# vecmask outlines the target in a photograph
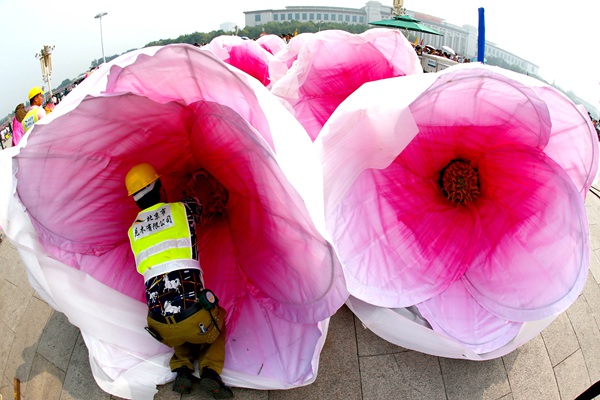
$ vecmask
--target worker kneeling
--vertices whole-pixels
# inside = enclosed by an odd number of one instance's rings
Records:
[[[174,203],[168,203],[166,193],[155,169],[149,164],[135,165],[127,174],[126,181],[128,192],[141,210],[128,233],[138,272],[144,276],[148,308],[147,329],[158,340],[175,350],[170,362],[171,371],[178,373],[172,389],[180,393],[191,393],[195,359],[199,359],[200,385],[209,390],[218,399],[234,397],[232,390],[224,384],[220,376],[224,364],[226,335],[225,328],[225,310],[219,306],[217,297],[204,286],[199,260],[196,227],[202,216],[204,206],[196,197],[189,197]]]

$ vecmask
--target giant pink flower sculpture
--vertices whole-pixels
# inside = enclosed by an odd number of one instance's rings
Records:
[[[275,56],[290,67],[284,77],[276,81],[271,88],[271,92],[280,98],[288,108],[293,110],[295,116],[305,128],[314,141],[324,124],[339,104],[364,83],[387,78],[422,73],[422,69],[415,51],[407,40],[399,31],[382,28],[375,28],[358,35],[343,31],[331,30],[323,31],[313,34],[303,34],[291,39],[288,50],[281,51]]]
[[[324,172],[326,221],[346,273],[350,294],[364,303],[392,309],[416,306],[435,331],[457,344],[454,354],[432,346],[412,347],[434,354],[461,357],[479,358],[482,354],[503,355],[529,339],[574,301],[583,289],[589,265],[589,238],[584,199],[598,168],[598,141],[586,113],[554,89],[530,78],[498,69],[475,65],[448,69],[442,73],[399,78],[366,84],[336,110],[316,142],[321,150]],[[546,321],[523,335],[523,322]],[[404,330],[395,335],[412,335]]]
[[[297,189],[305,184],[303,174],[319,169],[301,154],[312,146],[304,130],[262,84],[218,60],[213,54],[184,44],[158,48],[148,48],[128,54],[107,64],[81,84],[44,122],[36,125],[25,139],[27,143],[15,157],[17,196],[27,211],[2,212],[2,219],[11,218],[7,233],[37,256],[26,260],[34,284],[49,302],[68,316],[84,333],[98,384],[110,393],[128,398],[137,393],[153,394],[154,386],[172,378],[167,364],[171,351],[154,340],[143,331],[146,316],[143,278],[137,274],[126,233],[138,210],[124,188],[124,177],[131,166],[141,162],[151,162],[159,172],[172,202],[180,198],[189,175],[199,168],[205,168],[230,191],[226,218],[200,231],[201,261],[207,286],[213,289],[228,312],[227,326],[228,334],[224,379],[234,385],[259,388],[287,388],[306,384],[314,380],[327,325],[326,321],[343,303],[347,296],[342,270],[331,247],[316,230]],[[303,170],[294,171],[284,157],[287,152],[306,159]]]
[[[287,44],[282,38],[276,35],[272,34],[266,34],[259,37],[256,41],[259,45],[273,55],[274,55],[283,50],[284,50]]]
[[[247,73],[261,82],[264,86],[269,87],[276,81],[285,75],[287,67],[284,63],[275,58],[272,52],[283,40],[273,35],[266,35],[262,41],[245,40],[238,36],[221,35],[215,38],[208,44],[202,47],[203,50],[207,50],[212,52],[223,61]]]

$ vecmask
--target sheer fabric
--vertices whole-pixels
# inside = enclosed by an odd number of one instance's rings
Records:
[[[302,34],[291,39],[287,50],[276,54],[277,58],[285,62],[289,69],[283,77],[273,84],[271,91],[282,100],[287,107],[293,110],[295,117],[304,127],[313,141],[317,137],[324,124],[339,104],[364,83],[393,77],[423,73],[415,52],[411,45],[399,31],[382,28],[375,28],[358,35],[343,31],[331,30],[323,31],[313,34]]]
[[[547,321],[566,309],[582,291],[588,271],[590,246],[587,220],[583,200],[598,169],[598,142],[587,114],[559,92],[530,79],[496,68],[474,65],[453,67],[441,73],[401,77],[365,84],[340,105],[325,125],[315,144],[320,148],[324,173],[326,224],[343,265],[351,295],[375,307],[400,308],[416,305],[434,329],[477,353],[509,350],[523,322]],[[441,171],[454,160],[466,160],[477,173],[479,194],[474,202],[456,205],[447,198],[440,187]]]
[[[224,380],[232,385],[259,388],[287,388],[308,384],[314,380],[329,318],[348,298],[341,266],[331,246],[316,230],[307,207],[308,203],[299,194],[311,182],[318,181],[320,172],[307,133],[260,83],[217,59],[212,53],[183,44],[134,51],[102,67],[74,90],[52,114],[36,125],[12,153],[3,153],[4,162],[14,164],[15,176],[3,175],[4,187],[15,187],[16,197],[6,192],[1,222],[9,237],[19,243],[34,286],[48,302],[67,315],[83,331],[95,377],[102,389],[125,398],[151,398],[155,386],[173,378],[167,366],[171,351],[153,340],[143,329],[145,324],[144,281],[136,271],[126,232],[139,210],[124,188],[125,175],[132,166],[145,161],[155,165],[171,201],[178,201],[189,176],[200,167],[206,169],[229,190],[227,217],[199,230],[201,261],[206,285],[214,291],[227,311],[228,336]],[[299,168],[283,155],[291,153],[305,161]]]

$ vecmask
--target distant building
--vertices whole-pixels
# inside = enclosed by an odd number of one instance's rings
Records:
[[[369,1],[360,9],[340,7],[314,6],[289,6],[279,9],[269,9],[244,12],[246,26],[254,27],[271,22],[283,22],[290,21],[307,22],[311,21],[316,23],[325,22],[345,23],[353,25],[360,24],[366,24],[370,22],[385,19],[391,19],[393,15],[393,7],[383,5],[377,1]],[[477,54],[477,45],[478,35],[477,28],[471,25],[459,26],[447,23],[444,19],[415,11],[404,10],[410,15],[419,20],[424,24],[445,35],[441,36],[411,32],[425,43],[437,48],[445,45],[451,47],[459,54],[469,58],[475,58]],[[490,41],[486,41],[486,54],[503,59],[509,63],[518,66],[528,73],[538,74],[539,66],[500,48]]]
[[[471,58],[475,56],[477,47],[477,28],[468,25],[460,26],[447,23],[441,18],[414,11],[406,10],[407,14],[421,21],[422,24],[432,28],[437,31],[443,34],[443,36],[428,34],[422,34],[418,32],[410,32],[422,40],[426,44],[430,45],[436,48],[443,46],[447,46],[453,49],[459,54],[464,55]]]
[[[238,28],[236,23],[230,22],[225,22],[220,25],[220,29],[225,32],[235,32],[237,28]]]
[[[312,6],[290,6],[280,9],[274,9],[250,11],[244,12],[246,26],[252,27],[264,24],[270,22],[283,22],[290,21],[307,22],[311,21],[316,23],[321,22],[326,22],[347,23],[353,25],[361,24],[365,25],[372,21],[383,19],[390,18],[392,14],[392,7],[383,6],[380,2],[374,1],[370,1],[363,7],[359,9],[342,7]]]
[[[450,47],[460,54],[464,55],[469,58],[477,58],[477,50],[478,32],[477,27],[470,25],[464,25],[460,27],[446,22],[441,18],[409,10],[406,13],[421,21],[425,25],[430,27],[445,35],[441,36],[427,34],[419,36],[424,40],[424,44],[428,44],[434,47],[439,48],[444,45]],[[486,40],[486,55],[503,59],[508,63],[518,66],[528,73],[538,75],[539,73],[539,66],[523,58],[517,56],[501,48],[494,43]],[[418,36],[420,34],[414,33]]]
[[[502,49],[495,44],[491,42],[486,40],[486,47],[485,54],[491,56],[503,59],[505,61],[510,64],[519,66],[521,68],[529,74],[539,75],[539,66],[536,65],[528,61],[509,52]]]

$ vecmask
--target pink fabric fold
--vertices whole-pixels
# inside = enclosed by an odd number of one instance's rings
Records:
[[[475,210],[471,208],[457,208],[441,200],[436,180],[427,180],[417,177],[395,162],[384,170],[371,170],[363,172],[339,206],[329,217],[337,222],[330,225],[335,244],[341,256],[352,294],[361,299],[377,300],[376,304],[385,307],[406,307],[419,303],[439,294],[464,274],[475,256],[478,246],[471,238],[480,234],[482,229]]]
[[[353,180],[337,187],[349,188],[326,211],[327,224],[343,265],[350,293],[361,300],[377,306],[393,308],[421,304],[426,306],[425,316],[436,330],[480,351],[492,351],[506,344],[520,322],[542,320],[564,311],[581,292],[587,276],[589,261],[589,232],[582,198],[598,168],[598,145],[587,117],[564,96],[532,79],[518,78],[498,68],[472,65],[453,67],[434,77],[425,75],[394,78],[385,81],[390,90],[400,96],[399,105],[405,104],[418,128],[416,137],[406,123],[363,121],[356,126],[372,128],[360,131],[339,121],[381,117],[369,107],[383,107],[381,102],[389,97],[383,82],[367,83],[342,104],[331,117],[316,144],[329,151],[322,154],[324,165],[339,162],[347,170],[355,170],[366,159],[381,159],[380,166],[367,168],[357,175],[344,174],[339,178]],[[462,160],[476,171],[479,194],[472,203],[454,204],[443,194],[440,172],[455,160]],[[411,142],[393,158],[375,146],[357,147],[353,156],[336,159],[337,151],[324,146],[338,136],[363,134],[374,141],[409,138]],[[558,143],[565,145],[556,161],[549,157],[558,151]],[[326,174],[334,168],[326,168],[324,182],[336,179]],[[484,336],[468,333],[473,326]],[[325,187],[325,198],[340,196],[329,192]]]
[[[432,326],[434,330],[444,333],[478,354],[484,354],[502,347],[515,338],[523,324],[502,319],[487,311],[475,300],[466,289],[462,281],[458,280],[448,287],[443,293],[417,305],[419,312]]]
[[[276,54],[276,58],[283,62],[287,66],[288,70],[293,64],[296,60],[300,51],[304,45],[314,34],[312,33],[300,33],[291,39],[286,47]]]
[[[143,279],[137,274],[126,232],[139,210],[124,188],[125,175],[132,166],[141,162],[151,162],[159,173],[171,202],[180,199],[190,174],[204,167],[229,190],[227,219],[204,228],[200,236],[200,258],[207,286],[214,290],[228,312],[228,367],[242,373],[259,373],[253,368],[259,360],[265,362],[261,374],[285,385],[299,384],[316,373],[312,360],[322,338],[318,324],[333,314],[343,303],[347,296],[343,274],[333,249],[315,228],[303,200],[281,168],[274,147],[272,127],[288,119],[286,134],[307,139],[302,129],[266,89],[241,72],[228,67],[208,52],[184,44],[155,49],[145,49],[116,61],[97,73],[96,82],[80,88],[61,103],[47,122],[32,129],[27,145],[17,156],[17,192],[37,230],[40,240],[51,256],[122,293],[144,302]],[[258,335],[248,335],[243,342],[254,349],[250,355],[232,340],[253,331]],[[254,357],[252,361],[242,362],[246,357]]]
[[[367,82],[422,72],[417,56],[410,44],[399,31],[382,28],[376,28],[359,35],[351,34],[343,31],[329,30],[320,32],[301,39],[301,46],[295,46],[296,37],[290,41],[290,51],[286,54],[281,54],[280,58],[293,63],[286,75],[275,83],[272,88],[272,93],[279,97],[289,108],[293,109],[296,117],[305,128],[313,141],[317,137],[322,127],[340,103],[363,84]],[[297,57],[293,56],[297,50]]]
[[[598,167],[598,137],[585,109],[581,106],[577,106],[567,99],[565,95],[552,88],[541,87],[534,89],[539,97],[545,102],[550,105],[549,109],[552,121],[552,134],[548,144],[543,151],[562,167],[569,176],[584,200],[595,178]]]
[[[279,61],[275,58],[270,50],[271,46],[276,47],[272,39],[265,39],[262,46],[259,42],[251,40],[245,40],[237,36],[224,35],[215,38],[208,44],[202,47],[203,50],[207,50],[212,52],[224,62],[241,70],[260,81],[264,86],[268,86],[285,74],[287,69],[284,64]]]
[[[267,34],[259,37],[256,41],[259,45],[273,55],[275,55],[281,51],[286,47],[286,42],[280,37],[276,35],[272,34]]]
[[[481,178],[482,196],[478,211],[484,231],[480,237],[474,238],[479,247],[478,256],[464,276],[465,286],[481,305],[502,318],[518,321],[525,321],[544,318],[565,311],[581,292],[586,279],[589,260],[589,233],[585,207],[575,186],[561,167],[543,154],[529,148],[501,148],[485,153],[477,163]]]

